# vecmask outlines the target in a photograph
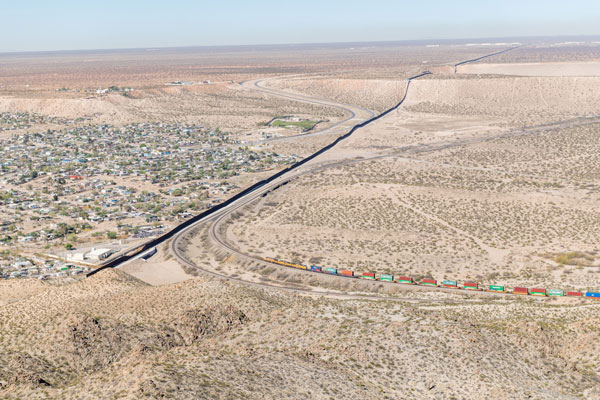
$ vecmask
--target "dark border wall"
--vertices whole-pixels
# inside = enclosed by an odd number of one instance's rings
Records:
[[[289,172],[295,170],[315,158],[336,146],[339,143],[352,135],[355,131],[372,123],[387,115],[400,107],[407,97],[409,87],[412,80],[431,74],[428,70],[409,78],[407,84],[403,97],[397,104],[378,115],[371,118],[363,122],[353,126],[349,132],[339,137],[329,144],[307,157],[269,177],[256,183],[225,201],[189,219],[162,235],[152,240],[141,245],[133,251],[129,251],[113,259],[87,274],[88,277],[93,275],[107,268],[114,268],[152,247],[157,246],[191,225],[199,221],[216,213],[229,205]]]

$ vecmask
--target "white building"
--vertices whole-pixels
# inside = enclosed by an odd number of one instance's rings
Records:
[[[102,249],[94,249],[85,255],[89,258],[89,259],[98,261],[103,260],[109,257],[113,252],[113,250],[109,249],[104,249],[100,248]]]

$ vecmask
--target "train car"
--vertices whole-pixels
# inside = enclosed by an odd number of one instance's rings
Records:
[[[299,269],[308,270],[308,267],[304,265],[300,264],[292,264],[292,267],[295,268]]]
[[[401,276],[398,279],[398,283],[409,284],[414,284],[414,280],[411,277]]]
[[[583,296],[583,293],[579,291],[567,291],[566,295],[568,296],[581,297]]]
[[[457,281],[444,280],[442,283],[442,287],[451,288],[457,288],[458,286]]]
[[[322,272],[322,268],[321,266],[311,265],[310,267],[310,271],[315,272]]]
[[[547,296],[547,292],[546,289],[538,288],[533,288],[529,291],[531,295],[536,296],[543,296],[543,297]]]
[[[505,287],[500,285],[491,285],[488,287],[488,291],[497,292],[505,292]]]
[[[589,292],[589,291],[585,293],[585,297],[589,298],[593,298],[598,299],[600,300],[600,293],[598,292]]]
[[[381,274],[380,276],[380,280],[383,281],[392,282],[394,281],[394,277],[393,275],[385,274]]]
[[[350,270],[340,270],[340,274],[343,276],[348,277],[354,277],[354,272]]]
[[[375,273],[363,272],[361,277],[364,279],[376,280],[375,279]]]
[[[479,290],[479,287],[477,283],[473,282],[466,282],[463,284],[463,288],[469,290]]]
[[[521,287],[514,287],[512,291],[513,294],[524,295],[529,295],[529,291],[527,288]]]
[[[432,286],[437,286],[437,281],[433,279],[424,279],[421,281],[421,285]]]
[[[550,289],[547,294],[549,295],[547,296],[564,296],[564,291],[559,289]]]
[[[333,275],[337,275],[338,271],[336,268],[335,268],[328,267],[324,269],[324,273]]]

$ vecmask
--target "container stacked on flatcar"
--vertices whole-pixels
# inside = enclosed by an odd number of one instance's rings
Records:
[[[322,272],[322,268],[321,266],[312,265],[311,264],[310,271],[315,272]]]
[[[428,286],[450,288],[458,288],[470,290],[484,290],[479,287],[478,283],[472,282],[464,282],[460,288],[458,282],[451,280],[443,280],[439,286],[435,279],[431,278],[422,279],[420,283],[415,282],[412,277],[402,276],[398,277],[396,282],[392,274],[379,274],[372,272],[364,272],[359,275],[350,270],[339,270],[335,268],[312,265],[308,268],[306,265],[278,260],[273,258],[265,257],[264,261],[278,264],[297,269],[307,270],[314,272],[353,278],[359,277],[364,279],[377,280],[384,282],[394,282],[406,284],[418,284]],[[588,291],[584,293],[579,291],[564,291],[560,289],[552,289],[548,290],[541,288],[534,288],[530,289],[523,287],[515,287],[507,293],[513,294],[539,296],[545,297],[550,296],[562,297],[563,296],[592,298],[600,300],[600,292],[594,292]],[[505,293],[507,292],[504,286],[498,285],[489,285],[486,291]]]
[[[543,297],[547,296],[547,292],[546,289],[538,288],[533,288],[530,290],[530,294],[534,296],[543,296]]]
[[[512,292],[513,294],[524,295],[528,295],[529,293],[528,289],[523,287],[514,287]]]
[[[398,279],[398,283],[409,284],[413,284],[414,282],[414,280],[410,277],[404,276],[400,276]]]

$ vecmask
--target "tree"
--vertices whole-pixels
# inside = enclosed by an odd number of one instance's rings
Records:
[[[73,249],[73,244],[71,243],[67,243],[65,246],[66,250],[70,250],[69,251]]]
[[[110,231],[106,233],[107,237],[107,238],[112,240],[117,238],[117,233],[112,231]]]

